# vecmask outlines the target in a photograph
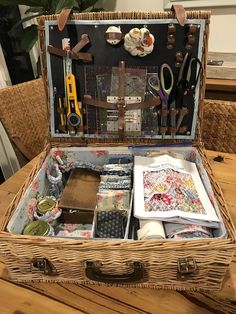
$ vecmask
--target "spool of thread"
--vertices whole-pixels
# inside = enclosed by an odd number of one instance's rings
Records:
[[[137,232],[138,238],[139,240],[158,239],[164,239],[165,237],[165,233],[163,225],[161,221],[142,220],[140,220],[140,228]]]

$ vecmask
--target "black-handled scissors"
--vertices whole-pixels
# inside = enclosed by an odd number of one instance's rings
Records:
[[[186,53],[181,67],[179,72],[177,84],[177,97],[181,102],[180,114],[177,123],[177,132],[182,122],[184,117],[187,113],[188,112],[186,104],[184,102],[184,96],[188,95],[190,91],[194,91],[195,90],[199,80],[202,69],[202,65],[201,61],[197,58],[196,57],[192,57],[190,53]]]
[[[197,84],[202,70],[202,65],[201,61],[197,58],[196,57],[192,57],[189,53],[186,53],[181,67],[179,72],[177,84],[178,90],[184,95],[186,95],[189,91],[194,90],[195,90]]]

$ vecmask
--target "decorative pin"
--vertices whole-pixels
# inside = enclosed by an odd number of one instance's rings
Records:
[[[133,28],[125,35],[124,40],[124,47],[131,55],[135,56],[144,57],[149,54],[153,51],[154,47],[155,38],[154,37],[147,28],[143,28],[139,29],[137,28]]]
[[[172,49],[175,43],[175,37],[174,33],[176,32],[176,28],[175,24],[169,24],[168,27],[167,42],[167,49]]]
[[[187,40],[186,49],[189,50],[190,50],[195,43],[196,39],[195,40],[195,35],[192,34],[188,34],[187,36]]]
[[[176,58],[175,66],[176,68],[180,68],[182,64],[183,60],[183,53],[179,51],[177,53],[176,51],[175,60]]]
[[[188,28],[187,37],[187,42],[185,47],[187,50],[191,50],[193,45],[195,44],[196,40],[196,39],[195,35],[198,29],[199,29],[199,25],[194,24],[190,24]]]
[[[123,35],[121,31],[120,27],[115,26],[111,26],[106,30],[105,35],[106,42],[113,46],[118,45],[121,41],[123,37]]]

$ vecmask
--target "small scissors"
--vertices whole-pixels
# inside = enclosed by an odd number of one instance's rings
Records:
[[[160,72],[160,78],[156,75],[150,76],[149,80],[148,78],[148,83],[151,88],[159,95],[162,101],[161,118],[161,130],[162,136],[164,139],[164,136],[167,130],[167,121],[168,107],[168,103],[169,97],[173,87],[174,82],[174,78],[173,73],[169,65],[164,63],[161,67]],[[173,103],[172,106],[173,108]]]

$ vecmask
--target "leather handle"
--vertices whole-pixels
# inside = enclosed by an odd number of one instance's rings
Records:
[[[86,266],[85,273],[88,279],[95,281],[107,283],[124,283],[128,282],[132,283],[135,282],[139,282],[143,279],[144,275],[144,267],[142,263],[140,262],[133,262],[132,264],[133,272],[129,274],[113,275],[115,274],[106,274],[102,273],[98,266],[97,267],[96,262],[88,261],[87,263],[86,261]]]
[[[66,8],[62,10],[58,16],[58,28],[61,32],[63,30],[66,24],[70,14],[72,10],[68,8]]]
[[[147,109],[160,105],[161,103],[160,97],[159,96],[147,102],[134,103],[130,104],[125,104],[125,108],[126,112],[128,110]],[[99,101],[101,100],[94,99],[89,95],[84,95],[83,102],[85,104],[91,105],[97,107],[107,109],[117,110],[118,108],[117,104],[115,103],[110,103],[103,101]]]
[[[174,13],[176,18],[181,26],[184,26],[186,22],[186,13],[184,7],[181,5],[175,4],[173,5],[172,5],[171,9]]]

